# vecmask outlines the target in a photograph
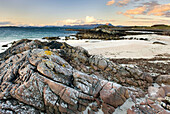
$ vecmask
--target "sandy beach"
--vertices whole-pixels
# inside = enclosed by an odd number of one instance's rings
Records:
[[[170,50],[170,36],[152,35],[138,35],[134,36],[126,36],[126,38],[134,37],[141,38],[139,37],[148,38],[148,41],[140,40],[87,40],[56,40],[60,42],[65,42],[73,46],[79,46],[84,48],[92,55],[101,55],[107,58],[152,58],[158,55],[163,54],[161,55],[168,54]],[[1,43],[0,47],[0,52],[2,52],[6,50],[7,48],[11,46],[12,45],[8,42]],[[157,44],[153,44],[154,42],[159,42],[164,43],[167,45]],[[9,44],[8,47],[6,47],[2,48],[1,46],[5,44]],[[36,39],[39,40],[43,41],[47,41],[49,40]]]
[[[107,58],[152,58],[159,54],[164,54],[169,53],[170,49],[170,37],[166,36],[152,35],[152,37],[150,37],[149,41],[135,40],[113,40],[109,41],[89,40],[71,40],[65,41],[69,44],[73,46],[80,46],[84,48],[89,51],[90,54],[99,55],[101,55]],[[153,42],[157,42],[156,41],[165,43],[167,45],[157,44],[153,44]]]

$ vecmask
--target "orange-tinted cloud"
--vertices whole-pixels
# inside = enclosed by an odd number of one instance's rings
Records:
[[[121,0],[123,1],[118,1],[117,4],[117,6],[121,6],[120,7],[127,5],[130,1],[131,0]]]
[[[121,11],[117,12],[117,14],[123,14],[123,12],[119,12]]]
[[[117,1],[116,5],[121,7],[128,4],[130,1],[131,0],[119,0],[121,1]],[[112,1],[108,1],[106,5],[111,5],[115,4],[116,1],[114,0],[110,0]]]
[[[165,16],[163,15],[167,14],[168,11],[170,11],[170,2],[169,4],[157,5],[152,8],[154,9],[152,9],[146,14],[150,15],[161,16]]]
[[[126,16],[130,17],[132,15],[138,15],[142,14],[146,11],[147,7],[145,6],[140,6],[142,7],[138,7],[134,9],[128,10],[124,13],[122,13]]]
[[[132,18],[136,18],[132,16],[139,15],[150,15],[159,16],[170,17],[170,11],[169,13],[170,9],[170,3],[168,4],[161,4],[163,5],[158,4],[151,2],[153,3],[145,3],[145,4],[144,6],[140,6],[134,9],[127,10],[123,13],[124,12],[119,12],[116,14],[122,14],[126,16]]]
[[[115,3],[115,0],[110,0],[112,1],[108,1],[106,5],[111,5]]]

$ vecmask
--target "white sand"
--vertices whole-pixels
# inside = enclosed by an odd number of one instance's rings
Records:
[[[170,54],[170,37],[165,36],[153,35],[147,35],[143,36],[139,36],[144,38],[149,37],[149,41],[135,40],[119,40],[105,41],[87,40],[78,40],[80,41],[75,40],[71,40],[65,41],[69,44],[73,46],[80,46],[88,50],[90,54],[99,55],[101,55],[107,58],[150,58],[154,57],[159,54],[163,54],[167,53]],[[158,41],[166,43],[168,45],[154,44],[153,43],[154,41]]]
[[[73,46],[80,46],[84,48],[89,51],[90,54],[97,55],[101,55],[107,58],[150,58],[154,57],[159,54],[170,54],[170,36],[151,35],[136,35],[134,36],[125,36],[128,38],[132,37],[141,38],[148,38],[149,40],[150,41],[134,40],[110,40],[106,41],[96,40],[67,40],[69,41],[62,40],[58,40],[56,41],[65,42]],[[5,44],[9,44],[6,42],[1,42],[0,45],[0,52],[6,51],[4,50],[8,48],[2,48],[1,46]],[[158,41],[166,43],[168,45],[154,44],[153,43],[154,41]],[[46,41],[48,40],[37,39],[42,41]]]

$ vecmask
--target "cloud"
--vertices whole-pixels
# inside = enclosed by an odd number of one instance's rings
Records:
[[[114,21],[115,20],[110,20],[96,19],[95,17],[91,16],[87,16],[83,19],[72,19],[60,20],[55,23],[55,25],[76,25],[91,24],[99,24],[110,23]]]
[[[109,20],[97,19],[92,16],[86,16],[86,18],[84,22],[84,24],[100,24],[104,23],[113,22],[115,20]]]
[[[126,5],[132,1],[135,2],[141,1],[139,0],[110,0],[112,1],[108,1],[106,5],[108,5],[108,6],[112,5],[116,3],[117,6],[121,7]]]
[[[14,24],[9,21],[4,21],[6,22],[0,22],[0,25],[12,25]]]
[[[115,2],[115,0],[110,0],[112,1],[108,1],[106,5],[113,5]]]
[[[62,21],[66,24],[78,24],[82,23],[82,20],[74,19],[69,19]]]
[[[163,15],[166,17],[170,17],[170,12],[167,12]]]
[[[165,15],[169,14],[170,8],[170,2],[169,4],[157,5],[152,8],[147,14],[149,15],[162,16],[167,16]]]
[[[123,14],[123,12],[119,12],[121,11],[117,12],[117,14]]]
[[[92,16],[86,16],[86,18],[85,22],[88,23],[95,23],[97,20]]]
[[[129,0],[121,0],[123,1],[118,1],[116,5],[121,7],[126,5],[131,1]]]
[[[85,22],[81,21],[83,20],[73,19],[68,19],[64,20],[59,20],[52,24],[50,25],[60,25],[58,26],[65,25],[79,25]]]
[[[159,4],[155,1],[151,1],[153,2],[147,2],[142,4],[142,6],[138,6],[138,7],[133,9],[127,10],[124,12],[117,12],[117,14],[122,14],[126,16],[134,19],[135,17],[133,16],[138,15],[150,15],[159,16],[170,17],[170,11],[169,13],[170,9],[170,3],[168,4]]]
[[[150,2],[146,2],[141,5],[145,5],[150,7],[153,7],[157,5],[161,5],[156,2],[158,1],[152,1]]]
[[[141,6],[143,7],[138,7],[134,9],[128,10],[124,13],[122,14],[129,17],[132,17],[132,15],[139,15],[144,14],[144,13],[147,8],[146,6]]]

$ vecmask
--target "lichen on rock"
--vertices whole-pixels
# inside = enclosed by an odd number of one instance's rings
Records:
[[[149,74],[142,72],[139,68],[132,66],[127,66],[116,64],[107,59],[103,57],[90,55],[86,50],[80,47],[73,47],[65,43],[60,43],[55,41],[47,42],[42,42],[35,40],[32,41],[24,39],[16,42],[8,49],[4,53],[0,53],[0,113],[45,113],[84,113],[82,112],[96,113],[100,110],[104,113],[113,113],[115,110],[117,108],[124,104],[131,94],[137,97],[144,97],[145,93],[144,92],[148,86],[152,85],[153,79]],[[130,89],[126,86],[134,86],[142,89]],[[168,95],[168,93],[164,92]]]

